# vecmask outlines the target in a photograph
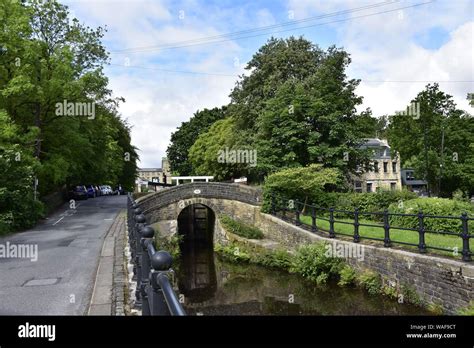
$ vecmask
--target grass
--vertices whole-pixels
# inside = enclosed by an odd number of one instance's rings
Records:
[[[249,239],[263,239],[264,236],[262,231],[257,228],[253,226],[248,225],[242,222],[235,220],[230,217],[226,215],[219,215],[219,219],[224,228],[228,231],[239,236]]]
[[[453,250],[452,252],[437,250],[428,248],[429,251],[438,254],[460,258],[462,249],[462,238],[455,236],[430,233],[425,233],[425,244],[428,246],[444,248]],[[417,231],[411,231],[397,230],[390,228],[390,238],[394,245],[398,245],[402,248],[410,250],[418,250],[416,246],[411,246],[395,243],[398,242],[418,244],[419,240],[419,235]],[[372,238],[378,238],[383,240],[384,236],[383,224],[371,220],[359,219],[359,223],[363,224],[378,225],[377,227],[369,226],[359,226],[359,234],[362,241],[365,237]],[[334,222],[334,227],[335,233],[342,235],[353,236],[354,232],[354,226],[347,224]],[[316,224],[319,230],[329,231],[329,221],[316,218]],[[300,215],[301,222],[308,225],[312,225],[312,220],[310,216]],[[337,218],[334,220],[353,223],[353,219],[347,218]],[[458,255],[455,255],[455,250],[457,250]],[[383,241],[378,242],[383,244]]]

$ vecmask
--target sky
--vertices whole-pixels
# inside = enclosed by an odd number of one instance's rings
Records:
[[[125,98],[126,102],[120,106],[120,113],[132,127],[132,143],[139,148],[140,167],[161,167],[161,158],[165,156],[171,134],[198,110],[223,106],[230,101],[229,94],[242,74],[249,74],[244,68],[253,55],[272,36],[279,38],[302,36],[325,49],[332,45],[343,48],[350,54],[352,61],[347,72],[348,77],[362,79],[356,93],[364,98],[360,111],[370,108],[376,117],[404,109],[428,83],[437,81],[443,91],[453,96],[459,108],[474,113],[466,99],[467,93],[474,92],[474,0],[468,0],[265,0],[63,0],[73,15],[86,25],[108,27],[103,42],[110,54],[111,64],[104,68],[115,96]]]

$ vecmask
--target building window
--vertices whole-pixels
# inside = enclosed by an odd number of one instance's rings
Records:
[[[360,181],[355,181],[354,185],[356,193],[357,192],[362,192],[362,182]]]
[[[383,165],[384,173],[388,173],[388,162],[383,162]]]
[[[391,190],[394,191],[396,190],[396,183],[391,183],[390,186]]]
[[[379,172],[379,166],[377,161],[375,161],[374,164],[374,172],[377,173]]]
[[[397,162],[392,162],[392,172],[395,173],[397,172]]]
[[[367,183],[366,188],[366,192],[372,192],[372,183]]]

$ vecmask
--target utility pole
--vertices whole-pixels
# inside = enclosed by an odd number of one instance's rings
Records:
[[[445,130],[444,123],[443,121],[442,128],[441,149],[441,159],[440,170],[438,188],[438,195],[442,194],[441,193],[441,185],[443,172],[444,160],[444,146]]]
[[[423,123],[424,125],[424,142],[425,162],[425,179],[427,183],[428,198],[429,197],[431,197],[431,190],[428,178],[428,157],[427,138],[427,132],[426,121],[425,119]]]

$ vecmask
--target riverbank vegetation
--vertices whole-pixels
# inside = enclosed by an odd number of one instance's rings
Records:
[[[156,250],[163,250],[168,252],[172,256],[174,261],[178,261],[181,254],[181,250],[180,246],[183,240],[183,236],[176,233],[172,235],[167,236],[162,234],[159,229],[155,224],[153,227],[155,230],[155,234],[154,238]]]
[[[262,239],[264,236],[262,231],[255,227],[233,219],[226,215],[223,214],[219,216],[219,220],[222,225],[228,231],[239,236],[250,239]]]
[[[302,246],[293,252],[281,249],[270,250],[254,244],[239,242],[235,240],[226,245],[215,244],[215,252],[225,260],[237,263],[250,263],[284,270],[290,273],[297,274],[318,286],[323,286],[331,280],[340,286],[349,287],[359,287],[364,289],[371,295],[388,297],[401,303],[407,303],[419,306],[428,307],[420,298],[412,286],[401,284],[395,284],[377,273],[369,270],[361,271],[354,268],[343,259],[334,257],[328,255],[326,244],[322,243],[316,243]]]

